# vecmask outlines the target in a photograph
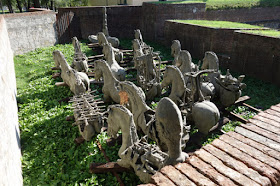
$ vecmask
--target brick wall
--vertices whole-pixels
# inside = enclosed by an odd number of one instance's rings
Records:
[[[68,12],[73,12],[74,14],[73,20],[69,23],[69,27],[65,31],[59,39],[60,43],[70,42],[72,37],[76,36],[81,39],[87,39],[89,35],[93,34],[97,34],[98,32],[102,31],[103,15],[102,11],[102,7],[81,7],[77,8],[58,8],[58,21],[65,14]],[[141,6],[111,6],[107,8],[107,14],[108,28],[110,36],[122,38],[130,38],[134,37],[134,30],[140,28],[141,17],[142,15],[142,10]]]
[[[275,38],[243,33],[240,31],[235,31],[234,34],[234,48],[232,54],[232,59],[230,62],[230,68],[241,73],[252,76],[265,81],[273,83],[280,86],[280,47],[279,42],[280,44],[280,38]]]
[[[170,47],[173,40],[179,40],[181,43],[182,49],[187,50],[191,53],[192,57],[198,59],[203,59],[205,51],[214,51],[220,58],[221,63],[220,64],[224,67],[228,67],[228,61],[223,57],[231,57],[233,52],[234,42],[233,44],[234,38],[234,31],[239,29],[220,29],[201,26],[189,24],[179,23],[172,21],[165,21],[165,45]]]
[[[20,136],[18,124],[17,108],[16,97],[16,83],[13,58],[13,53],[11,49],[5,21],[2,15],[0,17],[0,81],[0,142],[0,185],[15,185],[19,186],[23,184],[22,182],[21,167],[21,157]]]
[[[201,3],[181,4],[159,4],[147,3],[143,3],[142,10],[143,8],[142,18],[141,29],[144,39],[159,42],[157,41],[161,40],[161,43],[164,38],[164,22],[169,19],[197,19],[201,16],[199,15],[205,13],[205,3]]]
[[[54,12],[50,11],[44,11],[40,12],[25,13],[15,14],[8,14],[4,15],[6,22],[12,50],[13,50],[14,54],[22,54],[29,51],[42,47],[50,46],[54,45],[57,41],[56,27],[55,25],[56,17]]]
[[[280,7],[264,8],[239,9],[233,10],[217,10],[205,11],[205,3],[177,4],[163,4],[145,3],[144,1],[143,6],[111,6],[107,7],[108,25],[110,35],[122,38],[132,38],[134,29],[140,28],[144,39],[156,42],[164,43],[164,25],[166,20],[179,19],[195,19],[218,20],[233,21],[257,24],[264,24],[275,28],[279,27]],[[59,39],[60,43],[71,42],[71,37],[76,36],[79,38],[87,39],[88,35],[97,33],[102,30],[102,19],[103,21],[102,7],[81,7],[77,8],[60,8],[58,11],[58,19],[68,12],[74,12],[74,18],[67,24],[67,28]]]
[[[237,72],[246,74],[265,81],[273,83],[280,86],[280,53],[279,55],[280,47],[280,38],[275,38],[243,33],[239,30],[235,29],[218,29],[194,25],[188,24],[178,23],[170,21],[165,21],[165,42],[166,46],[171,46],[171,42],[176,39],[181,41],[182,49],[188,50],[194,59],[203,59],[205,51],[213,51],[218,55],[221,67],[228,68]]]

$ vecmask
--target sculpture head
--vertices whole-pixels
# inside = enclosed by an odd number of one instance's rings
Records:
[[[171,78],[171,72],[172,68],[171,70],[172,67],[171,66],[167,66],[164,72],[163,79],[161,83],[162,88],[164,88],[171,84],[172,80],[171,82],[172,79]]]
[[[73,37],[72,40],[72,44],[74,48],[75,53],[81,53],[81,50],[79,42],[77,38],[78,37]]]
[[[205,52],[205,55],[203,59],[203,63],[201,68],[202,70],[207,69],[213,69],[218,71],[219,69],[219,61],[217,56],[214,52],[210,51],[206,51],[208,52]]]
[[[108,130],[107,132],[110,137],[116,138],[118,133],[118,132],[121,128],[119,123],[124,121],[123,120],[124,114],[121,114],[121,110],[117,109],[116,105],[112,105],[108,107],[108,117],[107,121],[108,125]]]
[[[107,61],[109,56],[110,57],[112,57],[113,53],[114,55],[112,45],[109,43],[105,43],[104,42],[102,51],[104,55],[104,57]]]
[[[137,30],[134,30],[135,35],[135,39],[137,39],[141,42],[143,42],[142,34],[141,33],[140,29],[135,29]]]
[[[162,88],[164,88],[171,84],[174,79],[174,78],[178,77],[181,79],[176,79],[179,81],[180,80],[184,82],[184,78],[181,72],[178,68],[178,67],[171,65],[173,66],[167,66],[163,76],[163,79],[161,83]],[[185,83],[184,84],[185,86]]]
[[[104,33],[102,32],[98,32],[97,35],[98,44],[101,46],[106,43],[108,43],[108,41]]]
[[[101,77],[103,77],[102,65],[103,66],[108,64],[103,60],[96,60],[94,63],[94,68],[95,78],[96,80],[100,80]]]
[[[133,39],[132,43],[132,47],[134,51],[138,50],[142,49],[141,48],[140,44],[139,39]]]
[[[191,55],[188,51],[184,50],[183,50],[179,52],[179,56],[177,61],[176,62],[175,66],[179,67],[185,63],[187,64],[191,64],[192,63],[192,59]]]
[[[174,58],[176,54],[177,55],[178,55],[181,49],[181,45],[179,40],[174,40],[172,41],[171,50],[171,54]]]

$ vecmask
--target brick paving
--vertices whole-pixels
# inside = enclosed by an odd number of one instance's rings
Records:
[[[205,186],[220,185],[280,185],[280,104],[278,104],[265,111],[261,112],[248,121],[246,124],[242,124],[234,130],[223,135],[218,139],[196,151],[184,163],[180,163],[174,166],[167,166],[163,168],[152,177],[152,184],[160,186],[165,185],[201,185]]]

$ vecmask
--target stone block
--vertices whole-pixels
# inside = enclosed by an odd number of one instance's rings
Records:
[[[271,109],[275,106],[273,106],[269,109],[265,110],[264,112],[275,116],[278,117],[280,117],[280,112],[276,111],[277,110]],[[278,108],[277,106],[276,108]],[[280,110],[280,109],[279,108],[279,110]]]
[[[233,169],[244,175],[258,183],[262,185],[271,185],[271,183],[269,179],[268,178],[261,175],[258,172],[251,168],[249,168],[242,162],[235,159],[228,154],[217,148],[212,145],[208,145],[210,144],[207,145],[202,148],[204,149],[222,161],[224,164]]]
[[[252,118],[254,119],[262,121],[269,124],[273,125],[277,127],[280,127],[280,123],[265,117],[258,115],[256,115]]]
[[[258,142],[267,146],[275,150],[280,152],[280,144],[276,142],[265,137],[255,133],[255,132],[250,131],[241,127],[237,126],[235,129],[235,133],[236,132],[246,137]]]
[[[206,176],[210,179],[217,184],[222,185],[236,185],[234,182],[220,173],[214,168],[210,165],[206,163],[199,158],[195,156],[191,156],[187,161],[189,163],[194,167],[201,173]]]
[[[280,117],[275,116],[275,115],[267,113],[270,111],[266,111],[268,112],[261,112],[257,114],[260,116],[262,116],[275,121],[279,123],[280,123]]]
[[[278,160],[280,160],[280,153],[277,151],[271,148],[270,148],[267,146],[257,142],[249,138],[245,137],[244,136],[232,131],[229,132],[225,134],[228,135],[235,138],[235,139],[240,141],[255,148],[268,155]]]
[[[275,141],[279,143],[280,143],[280,135],[278,134],[276,134],[277,130],[274,132],[276,133],[270,131],[274,131],[268,126],[269,127],[268,129],[264,129],[257,126],[251,123],[246,123],[248,124],[243,124],[241,125],[242,127],[252,131],[263,136]],[[277,128],[276,126],[275,128]]]
[[[269,178],[273,184],[275,184],[279,183],[278,179],[279,179],[278,171],[273,168],[250,156],[236,148],[223,141],[217,139],[212,142],[212,145],[220,149],[229,154],[234,158],[240,161],[241,161],[249,167],[259,172],[259,174],[260,174]]]
[[[249,119],[249,122],[261,128],[268,130],[277,134],[280,134],[280,128],[276,127],[273,125],[271,125],[262,121],[254,119]]]
[[[184,174],[197,185],[204,186],[215,186],[216,184],[202,174],[200,173],[194,168],[189,164],[187,163],[180,163],[176,165],[175,166],[178,170]]]
[[[181,186],[189,185],[190,186],[195,186],[195,184],[191,181],[183,174],[175,168],[172,166],[171,165],[163,167],[160,171],[162,173],[175,183],[176,185]]]
[[[219,172],[225,176],[229,177],[230,178],[236,183],[240,185],[245,185],[243,186],[250,185],[260,185],[255,182],[247,177],[243,175],[231,168],[222,163],[223,162],[208,152],[203,149],[199,149],[201,150],[195,151],[195,155],[207,163],[211,165]]]
[[[222,135],[219,139],[227,143],[240,150],[258,160],[259,160],[276,169],[279,171],[280,169],[280,162],[277,160],[269,156],[254,148],[233,138],[227,135]],[[279,175],[280,177],[280,174]]]
[[[175,184],[169,179],[161,173],[159,172],[156,173],[156,174],[152,176],[151,181],[151,183],[162,186],[175,186]]]

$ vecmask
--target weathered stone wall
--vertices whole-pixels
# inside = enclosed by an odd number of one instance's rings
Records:
[[[275,38],[244,33],[240,31],[236,31],[234,34],[234,43],[233,41],[234,48],[232,54],[232,59],[230,60],[229,67],[234,70],[244,74],[252,76],[265,81],[273,83],[280,86],[280,38]]]
[[[16,83],[13,58],[13,53],[11,49],[8,35],[5,21],[3,17],[4,16],[0,16],[0,135],[0,185],[15,185],[19,186],[22,185],[21,164],[21,157],[20,136],[18,124],[17,108],[16,97]]]
[[[60,43],[70,42],[72,37],[76,36],[80,39],[87,39],[90,34],[96,34],[102,30],[103,18],[102,7],[81,7],[77,8],[58,8],[58,20],[63,19],[63,16],[70,12],[72,12],[74,16],[72,20],[67,24],[67,20],[66,22],[65,31],[62,33],[58,33],[62,36],[58,39]],[[142,14],[142,10],[141,6],[111,6],[107,8],[107,20],[108,28],[110,36],[118,37],[123,38],[130,38],[134,37],[134,30],[140,27],[141,18]]]
[[[43,11],[41,12],[24,13],[16,14],[7,14],[4,16],[7,24],[8,32],[12,49],[15,55],[18,54],[22,54],[29,51],[42,47],[51,46],[57,43],[57,38],[55,22],[56,20],[56,16],[54,12],[50,11]]]

